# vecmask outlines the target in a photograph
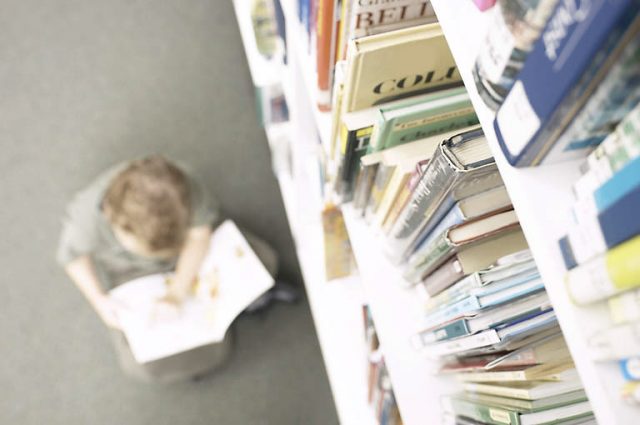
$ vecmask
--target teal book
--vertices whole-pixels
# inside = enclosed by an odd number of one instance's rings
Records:
[[[370,153],[379,151],[410,142],[466,127],[477,125],[479,122],[465,88],[461,87],[436,92],[419,98],[412,98],[402,103],[380,108],[370,143]]]

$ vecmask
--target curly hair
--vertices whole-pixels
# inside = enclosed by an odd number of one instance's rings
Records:
[[[136,237],[150,252],[169,250],[178,250],[182,245],[189,226],[191,210],[189,183],[184,173],[177,167],[160,155],[153,155],[133,162],[113,179],[106,192],[103,202],[104,211],[110,222]]]

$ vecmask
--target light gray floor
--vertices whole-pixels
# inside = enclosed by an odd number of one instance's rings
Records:
[[[240,318],[236,354],[225,369],[201,382],[166,387],[152,387],[127,381],[118,370],[105,329],[53,260],[63,208],[71,195],[105,167],[124,159],[159,151],[191,164],[224,204],[226,212],[247,228],[274,244],[282,253],[285,276],[299,282],[299,273],[275,180],[271,175],[266,141],[256,118],[253,93],[230,0],[55,0],[3,0],[0,16],[0,219],[2,234],[0,238],[0,424],[158,424],[336,424],[337,419],[307,303],[276,307],[264,317]]]

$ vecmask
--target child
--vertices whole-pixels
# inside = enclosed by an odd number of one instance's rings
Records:
[[[115,166],[105,173],[77,195],[68,207],[68,215],[64,225],[58,250],[57,259],[106,325],[111,329],[121,365],[128,374],[147,380],[174,380],[201,374],[219,362],[226,353],[224,344],[213,344],[143,365],[137,364],[133,358],[123,333],[119,329],[117,310],[127,307],[118,305],[108,297],[108,290],[135,277],[175,270],[175,276],[163,301],[165,305],[179,305],[189,291],[207,251],[213,227],[221,221],[218,209],[200,185],[180,168],[158,155]],[[269,246],[249,235],[245,235],[269,272],[275,274],[277,267],[277,256]]]

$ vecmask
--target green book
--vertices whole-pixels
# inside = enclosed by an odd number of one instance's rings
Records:
[[[452,407],[456,414],[474,419],[484,423],[496,425],[506,424],[507,425],[526,425],[559,424],[573,419],[582,418],[586,419],[592,417],[592,411],[588,401],[569,403],[565,405],[537,411],[531,412],[522,411],[514,408],[509,408],[493,405],[489,405],[466,400],[466,399],[454,397],[451,400]]]
[[[410,98],[405,102],[380,108],[371,139],[369,153],[375,152],[417,140],[458,129],[475,125],[479,122],[465,88],[461,87],[436,92],[417,98]]]

